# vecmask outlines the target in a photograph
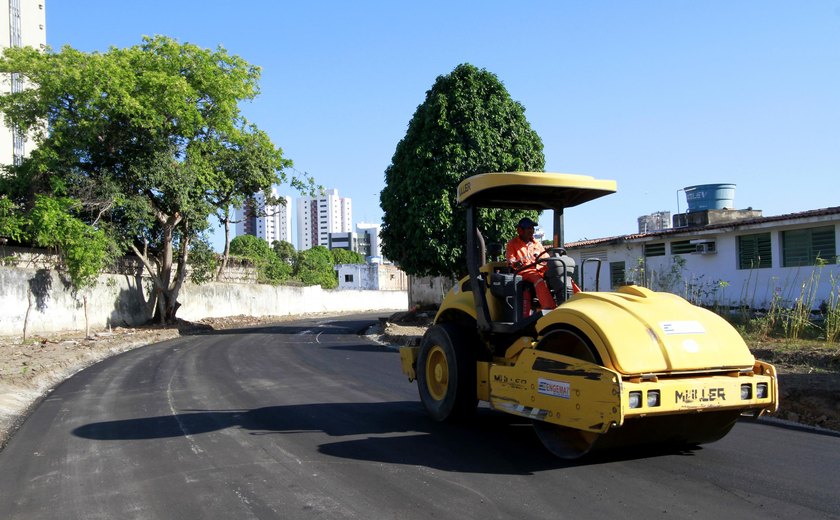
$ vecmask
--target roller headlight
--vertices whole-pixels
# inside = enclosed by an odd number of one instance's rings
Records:
[[[748,400],[752,398],[752,385],[750,384],[742,384],[741,387],[741,399],[744,400]]]
[[[641,408],[642,402],[642,391],[631,391],[629,394],[629,406],[631,409],[636,408]]]
[[[759,399],[764,399],[769,396],[768,383],[758,383],[756,386],[756,397]]]
[[[647,407],[655,407],[660,406],[660,394],[659,390],[651,390],[647,392]]]

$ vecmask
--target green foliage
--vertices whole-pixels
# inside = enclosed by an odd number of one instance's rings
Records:
[[[210,244],[205,237],[191,241],[189,259],[189,264],[191,268],[190,275],[191,283],[200,284],[213,281],[217,264],[217,257]]]
[[[827,342],[837,342],[840,337],[840,276],[832,272],[830,275],[830,291],[828,301],[823,301],[820,307],[824,317],[825,338]]]
[[[283,261],[290,265],[294,265],[297,257],[297,253],[293,245],[286,241],[279,241],[275,240],[272,244],[272,248],[277,256]]]
[[[330,252],[332,256],[334,264],[365,264],[365,257],[356,252],[345,249],[332,249]]]
[[[448,75],[438,77],[409,123],[405,137],[401,140],[385,173],[386,185],[379,197],[384,214],[381,232],[384,256],[394,260],[410,275],[448,275],[465,270],[465,213],[456,207],[456,187],[463,179],[478,173],[520,171],[542,171],[544,167],[543,144],[536,132],[532,130],[524,115],[525,109],[520,103],[513,101],[501,81],[492,73],[468,64],[461,64]],[[523,216],[537,217],[535,212],[513,212],[509,210],[481,210],[478,222],[487,242],[504,243],[515,235],[515,223]]]
[[[247,258],[252,260],[266,258],[274,254],[266,241],[255,236],[246,234],[238,236],[231,240],[230,248],[233,255]]]
[[[258,283],[278,284],[290,277],[292,270],[291,266],[279,258],[265,240],[252,235],[240,235],[231,240],[230,246],[231,254],[249,259],[256,266],[258,273]]]
[[[0,196],[0,238],[11,239],[12,241],[19,242],[27,237],[26,231],[27,219],[22,215],[19,207],[5,195]]]
[[[292,267],[275,256],[271,256],[265,264],[261,266],[261,276],[258,281],[275,285],[287,280],[291,277]]]
[[[303,283],[307,285],[319,285],[325,289],[331,289],[337,287],[338,283],[337,278],[337,274],[334,269],[333,257],[329,250],[323,246],[316,246],[298,254],[297,261],[295,265],[295,277]]]
[[[102,230],[95,229],[71,214],[79,208],[78,202],[68,198],[56,198],[37,195],[34,207],[30,215],[30,234],[35,245],[56,249],[59,254],[73,287],[77,289],[93,285],[98,275],[111,259],[112,243]]]
[[[3,187],[30,209],[36,194],[52,194],[80,201],[77,217],[116,238],[125,250],[133,250],[149,270],[160,298],[161,319],[173,321],[190,243],[207,227],[207,217],[240,201],[245,191],[265,188],[286,179],[277,172],[290,164],[265,135],[240,116],[239,102],[254,98],[258,92],[259,69],[221,48],[213,51],[158,35],[132,47],[85,54],[66,45],[58,52],[21,48],[6,48],[0,61],[0,72],[18,72],[25,83],[37,87],[0,96],[0,111],[8,124],[34,136],[38,147],[19,165],[6,165],[9,176]],[[176,243],[182,252],[173,251]]]

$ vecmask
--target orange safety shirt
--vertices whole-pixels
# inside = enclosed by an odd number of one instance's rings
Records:
[[[527,243],[518,236],[508,242],[506,249],[506,259],[512,266],[517,267],[534,263],[539,255],[545,251],[544,247],[540,242],[533,240]],[[539,270],[545,270],[545,264],[541,264],[536,267]]]

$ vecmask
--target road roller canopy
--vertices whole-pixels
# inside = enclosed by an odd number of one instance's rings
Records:
[[[612,180],[601,180],[585,175],[545,172],[505,172],[501,173],[484,173],[467,178],[458,185],[458,204],[480,207],[545,210],[572,207],[615,192],[617,183]]]

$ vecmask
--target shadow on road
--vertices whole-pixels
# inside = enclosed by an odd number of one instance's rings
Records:
[[[412,401],[378,403],[330,403],[263,407],[251,410],[213,411],[196,410],[173,415],[92,423],[76,428],[72,433],[78,437],[100,441],[147,440],[198,435],[231,428],[239,429],[253,435],[324,433],[330,437],[353,437],[349,439],[320,444],[317,449],[321,454],[347,459],[424,466],[442,470],[502,474],[530,474],[538,471],[668,454],[692,454],[694,451],[628,450],[592,455],[577,461],[565,461],[556,458],[543,449],[529,422],[482,408],[468,424],[437,423],[429,419],[419,403]]]

